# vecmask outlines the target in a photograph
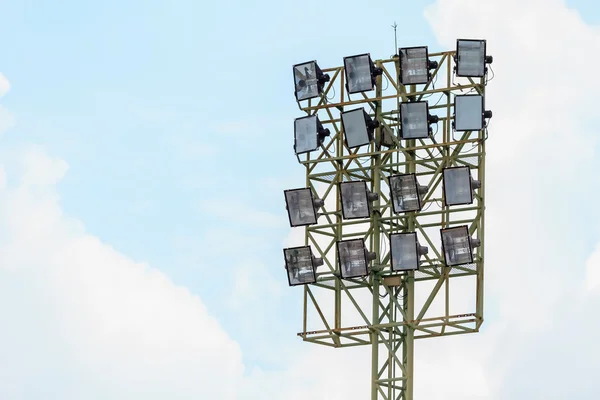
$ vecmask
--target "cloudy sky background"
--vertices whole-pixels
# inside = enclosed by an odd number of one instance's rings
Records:
[[[288,227],[281,190],[303,185],[303,172],[292,153],[291,121],[298,116],[290,80],[292,64],[314,58],[323,66],[338,66],[345,55],[367,52],[381,59],[394,53],[392,22],[398,21],[400,46],[429,45],[431,51],[453,49],[456,37],[487,38],[496,76],[488,87],[487,108],[494,110],[488,145],[486,247],[486,321],[480,334],[416,342],[416,397],[431,399],[597,399],[600,350],[594,332],[600,329],[600,215],[596,209],[599,179],[597,96],[600,84],[592,72],[600,62],[600,9],[591,1],[525,0],[486,0],[384,1],[368,5],[360,1],[302,2],[302,10],[280,2],[196,1],[58,2],[0,0],[0,322],[0,399],[177,399],[206,398],[255,400],[268,398],[365,399],[369,390],[369,349],[337,351],[302,343],[295,335],[301,325],[301,288],[288,289],[280,249],[293,235]]]

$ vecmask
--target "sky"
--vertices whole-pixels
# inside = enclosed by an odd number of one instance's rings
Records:
[[[365,399],[369,391],[369,349],[333,350],[301,342],[301,288],[288,288],[280,248],[299,239],[288,223],[281,191],[304,185],[304,173],[293,154],[291,121],[300,115],[293,97],[291,65],[316,58],[321,66],[339,66],[344,56],[368,52],[377,60],[394,54],[393,22],[397,21],[399,46],[429,45],[430,51],[453,49],[457,37],[486,38],[496,77],[488,84],[486,106],[494,112],[487,146],[486,281],[486,320],[479,334],[420,341],[415,346],[415,399],[597,399],[600,352],[596,337],[600,299],[600,215],[597,210],[599,160],[595,101],[600,84],[590,72],[600,61],[600,7],[592,1],[526,0],[489,0],[383,1],[369,4],[369,13],[359,12],[367,3],[355,1],[303,2],[311,16],[296,18],[297,10],[285,2],[107,1],[101,2],[0,0],[0,317],[0,399],[187,399],[208,398],[249,400],[270,398]]]

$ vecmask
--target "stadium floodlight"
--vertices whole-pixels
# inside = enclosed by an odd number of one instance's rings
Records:
[[[379,195],[368,190],[366,181],[354,181],[350,182],[343,182],[339,184],[339,188],[342,206],[342,212],[344,219],[368,218],[371,213],[371,202],[378,199]]]
[[[370,261],[374,260],[376,258],[376,254],[372,252],[368,252],[365,245],[364,239],[360,238],[361,239],[352,239],[340,241],[337,242],[338,263],[339,265],[341,277],[344,279],[366,276],[370,273],[368,265]]]
[[[376,80],[375,77],[382,74],[383,70],[374,66],[369,53],[364,54],[346,57],[344,59],[344,66],[346,82],[346,88],[349,94],[355,93],[369,91],[374,89]]]
[[[399,80],[403,85],[416,84],[426,84],[431,78],[430,70],[438,67],[437,61],[430,61],[428,57],[428,46],[423,46],[419,47],[399,48],[400,68]]]
[[[391,271],[395,271],[418,270],[420,263],[420,257],[428,253],[428,248],[424,246],[419,245],[416,232],[409,232],[405,233],[395,233],[390,235]]]
[[[454,228],[441,229],[442,248],[444,255],[445,265],[450,266],[473,263],[473,249],[481,244],[479,239],[474,239],[470,237],[467,224],[463,226],[453,227]]]
[[[488,110],[484,111],[484,103],[483,96],[479,95],[456,95],[454,103],[454,117],[453,128],[457,131],[471,131],[480,130],[485,127],[485,118],[492,118],[492,112]]]
[[[287,189],[284,192],[289,220],[292,227],[311,225],[317,223],[318,214],[316,210],[324,205],[324,201],[314,197],[311,188]]]
[[[310,115],[312,116],[301,117],[294,120],[294,150],[297,155],[316,150],[323,142],[325,138],[330,135],[329,129],[323,128],[323,126],[316,115]]]
[[[353,110],[342,112],[341,115],[342,126],[344,131],[346,145],[350,149],[362,146],[368,144],[373,140],[375,128],[379,127],[379,121],[372,119],[363,108],[359,108]]]
[[[470,167],[466,166],[461,166],[459,167],[451,167],[443,169],[443,182],[444,202],[446,206],[461,205],[472,204],[473,200],[473,190],[481,187],[481,183],[478,181],[473,179],[470,171]]]
[[[400,132],[400,137],[403,139],[414,139],[427,138],[433,133],[429,123],[436,123],[440,120],[438,116],[429,114],[428,103],[427,101],[421,101],[419,102],[415,102],[401,103],[400,108],[400,117],[401,121]]]
[[[301,247],[287,248],[283,250],[284,252],[285,266],[288,276],[288,281],[290,286],[304,285],[316,282],[316,267],[323,265],[323,259],[314,257],[310,246],[303,246]]]
[[[392,201],[392,206],[394,213],[417,211],[421,210],[422,206],[421,201],[421,196],[427,192],[428,186],[419,186],[415,173],[403,174],[390,176],[389,179],[390,194]]]
[[[320,96],[323,91],[324,84],[330,80],[330,76],[328,74],[324,74],[315,61],[312,61],[294,65],[293,69],[295,84],[295,96],[297,101],[299,101],[314,98]]]
[[[456,64],[455,71],[457,76],[462,77],[483,77],[487,72],[486,64],[491,64],[493,61],[493,57],[486,54],[486,40],[458,39],[455,60]]]

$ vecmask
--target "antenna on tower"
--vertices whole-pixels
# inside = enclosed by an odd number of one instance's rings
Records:
[[[395,44],[394,55],[398,56],[397,51],[398,51],[397,34],[397,28],[398,26],[396,22],[394,20],[394,25],[393,23],[392,27],[394,30]]]

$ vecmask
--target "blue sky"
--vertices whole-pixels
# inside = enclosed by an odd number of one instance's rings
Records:
[[[3,50],[2,71],[11,83],[11,93],[2,101],[19,122],[3,140],[6,147],[39,142],[53,155],[68,161],[69,171],[58,187],[64,212],[82,220],[87,230],[134,259],[148,261],[178,283],[201,295],[213,313],[218,315],[235,339],[245,341],[230,320],[237,317],[224,305],[231,289],[227,284],[232,264],[247,257],[264,262],[273,276],[285,281],[280,266],[282,240],[288,231],[281,189],[304,185],[303,171],[293,156],[291,130],[293,118],[299,116],[291,84],[291,65],[315,58],[323,65],[338,65],[345,55],[370,52],[377,58],[392,55],[394,46],[393,21],[399,22],[399,45],[436,43],[421,12],[422,1],[406,9],[388,0],[368,7],[373,18],[395,11],[383,24],[370,24],[358,10],[362,2],[303,2],[303,6],[316,16],[294,18],[295,8],[266,0],[250,4],[242,1],[206,3],[190,1],[158,2],[62,2],[57,3],[35,2],[7,2],[1,6],[5,21],[0,28],[0,46]],[[202,206],[205,201],[218,202],[223,199],[280,216],[281,226],[237,223],[235,207],[229,210],[233,218],[224,220]],[[216,229],[229,248],[242,247],[244,253],[237,255],[223,249],[215,254],[208,239]],[[254,247],[231,241],[241,235],[256,235],[262,239]],[[283,302],[296,302],[297,290],[285,294]],[[324,23],[327,14],[337,15],[330,22]],[[411,41],[401,33],[410,31]],[[368,26],[368,34],[358,28]]]
[[[304,174],[292,152],[292,120],[300,115],[293,96],[291,65],[316,58],[322,66],[338,66],[346,55],[370,52],[374,58],[386,58],[394,52],[393,21],[399,23],[399,46],[428,45],[431,51],[445,49],[424,15],[424,7],[434,1],[382,1],[367,4],[361,1],[303,1],[301,10],[291,3],[269,1],[247,2],[148,1],[58,2],[0,0],[0,70],[12,87],[0,103],[13,114],[18,124],[0,136],[0,164],[13,165],[24,149],[33,144],[41,146],[50,156],[66,160],[70,169],[56,187],[64,213],[83,222],[86,231],[133,260],[146,262],[199,297],[230,337],[239,343],[246,368],[286,369],[286,350],[305,349],[295,335],[301,326],[300,289],[288,289],[281,258],[281,247],[289,232],[281,190],[304,185]],[[599,25],[600,9],[593,1],[579,0],[565,3],[580,12],[585,23]],[[590,234],[575,244],[583,250],[577,261],[582,265],[598,240],[597,228],[588,227]],[[254,268],[256,291],[235,285],[235,274],[245,267]],[[584,213],[560,220],[563,226],[581,227],[587,219]],[[20,169],[6,168],[9,186],[18,184]],[[500,313],[493,297],[488,310]],[[458,17],[444,25],[463,24]],[[591,198],[582,200],[591,213]]]

